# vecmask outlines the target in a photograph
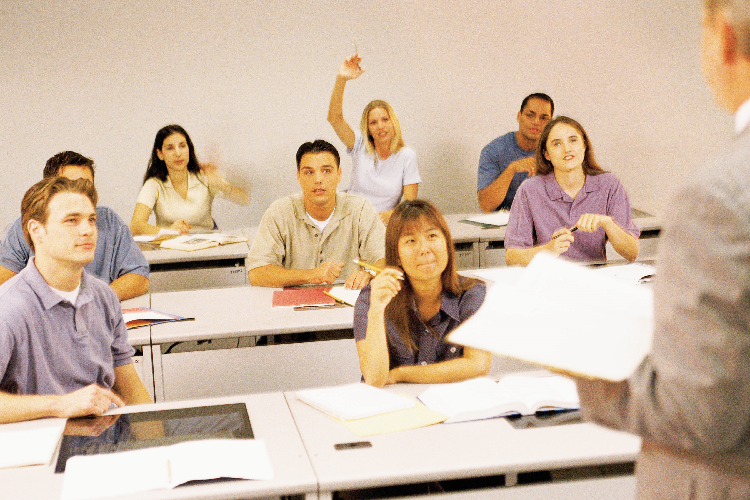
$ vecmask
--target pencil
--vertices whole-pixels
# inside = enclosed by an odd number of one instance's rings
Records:
[[[570,230],[571,233],[576,231],[578,230],[577,226],[572,227]],[[552,237],[551,239],[555,239],[565,233],[562,233]]]
[[[353,259],[354,263],[360,266],[365,269],[369,273],[374,275],[379,273],[383,271],[384,270],[376,266],[357,259]]]

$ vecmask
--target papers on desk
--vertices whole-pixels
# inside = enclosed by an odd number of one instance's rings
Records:
[[[624,265],[610,265],[594,269],[597,273],[627,281],[633,284],[637,284],[647,282],[656,274],[656,268],[653,266],[636,262]]]
[[[339,302],[349,305],[353,307],[355,305],[360,293],[360,289],[348,289],[343,286],[336,286],[325,292]]]
[[[61,500],[82,500],[95,499],[111,496],[129,495],[157,489],[169,489],[189,481],[222,478],[269,480],[273,478],[273,470],[264,442],[252,439],[228,439],[224,440],[204,440],[190,441],[164,447],[152,448],[99,455],[75,456],[68,460],[63,481]]]
[[[459,222],[481,226],[484,228],[489,228],[507,226],[509,219],[509,210],[500,210],[492,213],[469,217]]]
[[[249,241],[247,237],[241,236],[236,236],[218,233],[208,233],[206,234],[194,234],[179,236],[175,238],[167,239],[161,242],[160,247],[163,248],[187,251],[193,251],[222,245]]]
[[[49,464],[59,444],[66,423],[65,419],[41,419],[32,421],[6,424],[0,425],[0,468],[18,467]]]
[[[317,287],[302,287],[300,288],[286,288],[282,290],[274,290],[272,298],[272,307],[306,307],[311,308],[317,306],[335,306],[336,300],[331,296],[326,293],[329,288]]]
[[[169,229],[161,228],[157,234],[145,235],[136,235],[132,238],[137,242],[143,243],[148,242],[152,242],[161,238],[162,239],[168,236],[174,236],[179,235],[179,231]]]
[[[123,308],[122,311],[124,320],[125,320],[127,329],[132,329],[166,322],[177,321],[183,321],[187,319],[183,317],[160,312],[147,308],[140,307],[138,308]]]
[[[507,375],[496,382],[488,378],[477,378],[449,384],[435,384],[420,395],[419,399],[428,407],[449,417],[444,423],[451,423],[492,418],[510,414],[530,415],[538,411],[568,409],[578,409],[580,405],[575,384],[572,380],[557,375],[530,376],[526,375]]]
[[[539,253],[532,261],[514,286],[498,281],[489,289],[484,302],[476,314],[462,324],[447,337],[450,342],[490,351],[497,354],[581,375],[613,381],[623,380],[631,375],[651,349],[653,333],[653,295],[651,289],[599,274],[582,266],[556,258],[547,253]]]
[[[362,383],[351,384],[315,389],[298,390],[296,394],[299,400],[327,414],[344,421],[358,419],[414,407],[416,403],[411,399]]]

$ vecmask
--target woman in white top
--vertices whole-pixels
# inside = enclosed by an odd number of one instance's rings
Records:
[[[418,186],[421,181],[417,166],[416,153],[404,145],[398,118],[389,104],[380,100],[372,101],[365,107],[360,124],[360,131],[355,133],[343,117],[343,96],[346,82],[359,77],[364,72],[360,67],[361,57],[357,53],[344,61],[338,72],[329,107],[328,120],[352,157],[353,165],[352,178],[349,193],[360,195],[368,199],[380,214],[383,222],[387,224],[391,214],[403,195],[403,200],[413,200],[417,198]]]
[[[168,228],[187,235],[191,229],[205,232],[216,228],[211,213],[213,199],[216,194],[241,205],[249,204],[249,197],[246,191],[225,181],[212,163],[200,165],[196,157],[192,141],[186,131],[180,125],[168,125],[157,132],[142,189],[139,194],[130,227],[133,234],[157,234],[161,228]],[[153,210],[157,225],[147,223]]]

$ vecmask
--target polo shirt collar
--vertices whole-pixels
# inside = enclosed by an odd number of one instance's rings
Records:
[[[35,257],[31,256],[23,273],[24,279],[31,289],[39,298],[45,310],[50,309],[60,303],[65,301],[61,296],[54,292],[39,272],[35,264]],[[77,301],[77,306],[80,306],[91,301],[92,297],[87,286],[90,278],[84,268],[81,281],[81,287]]]
[[[457,321],[460,321],[460,312],[459,310],[460,298],[443,290],[441,300],[440,312],[442,312],[451,318]],[[418,319],[420,318],[416,304],[415,296],[412,296],[412,309]]]
[[[308,218],[306,209],[304,205],[304,197],[303,193],[299,193],[292,196],[292,201],[294,209],[294,213],[295,217],[310,224],[314,224]],[[344,202],[344,197],[341,192],[336,192],[336,201],[333,214],[326,227],[333,227],[332,224],[340,220],[344,212],[343,206]]]
[[[562,200],[569,197],[564,193],[554,177],[554,173],[550,173],[542,177],[545,189],[549,198],[552,200]],[[598,175],[585,175],[584,187],[580,190],[585,193],[590,193],[601,189],[601,181]]]

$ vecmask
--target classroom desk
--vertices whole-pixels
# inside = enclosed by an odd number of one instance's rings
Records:
[[[245,402],[255,438],[264,439],[274,471],[274,479],[267,481],[225,481],[186,486],[168,490],[151,491],[132,496],[115,497],[119,500],[233,499],[248,499],[278,497],[285,495],[302,495],[311,500],[317,497],[317,485],[315,476],[283,395],[279,393],[274,393],[176,403],[163,403],[137,407],[139,411],[241,402]],[[51,465],[6,469],[0,469],[0,483],[3,487],[2,496],[16,500],[59,500],[64,474],[54,474],[55,457]],[[124,476],[122,480],[137,480]]]
[[[295,311],[291,308],[271,307],[273,288],[245,286],[241,287],[157,293],[151,294],[151,309],[193,318],[196,320],[151,326],[151,337],[156,401],[164,401],[303,388],[359,381],[361,375],[352,331],[353,308],[348,306],[330,309]],[[290,338],[292,334],[310,334],[303,337]]]
[[[154,248],[144,244],[140,245],[143,253],[149,263],[150,269],[150,288],[151,292],[235,286],[247,284],[247,275],[245,262],[249,249],[248,242],[241,242],[193,251],[188,251]]]
[[[153,366],[151,352],[151,339],[150,330],[147,326],[128,330],[128,343],[136,349],[136,353],[132,358],[135,369],[149,394],[152,399],[154,398]],[[150,295],[149,293],[120,302],[123,309],[130,308],[144,307],[146,308],[150,307]]]
[[[505,266],[505,250],[504,243],[506,227],[486,228],[471,224],[460,222],[461,220],[483,214],[445,214],[444,216],[451,232],[457,252],[457,267],[461,270]],[[660,218],[633,208],[633,221],[641,231],[639,242],[640,249],[639,260],[655,258],[658,239],[661,228]],[[608,259],[613,260],[622,259],[608,243],[607,250]]]
[[[364,438],[355,435],[334,419],[298,400],[293,392],[287,392],[285,396],[317,477],[321,499],[332,499],[335,492],[439,481],[465,479],[469,489],[446,494],[443,498],[562,498],[557,493],[565,491],[565,498],[599,498],[616,499],[635,498],[635,480],[632,474],[622,474],[622,469],[628,471],[640,448],[640,438],[629,434],[610,430],[588,423],[578,423],[538,428],[515,429],[503,418],[434,426]],[[518,474],[536,471],[552,471],[553,482],[513,486]],[[428,387],[414,384],[400,384],[387,389],[394,392],[415,396]],[[373,447],[337,451],[333,444],[369,440]],[[500,476],[500,483],[490,487],[488,479]],[[471,488],[473,482],[474,487],[488,488],[480,491]]]

